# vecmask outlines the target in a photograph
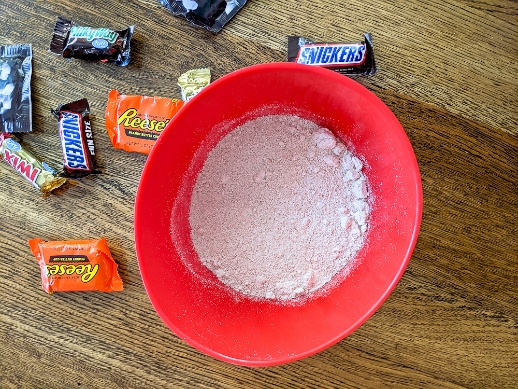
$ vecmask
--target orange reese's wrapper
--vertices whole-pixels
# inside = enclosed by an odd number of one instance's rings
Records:
[[[28,243],[40,266],[41,271],[42,287],[47,293],[79,291],[93,291],[110,292],[123,290],[123,283],[117,271],[117,265],[111,256],[106,240],[104,237],[99,240],[44,241],[40,239],[31,239]]]
[[[108,102],[106,110],[106,126],[109,136],[114,147],[128,151],[149,154],[152,148],[159,136],[173,117],[185,103],[181,100],[168,98],[131,95],[121,95],[117,90],[110,90],[108,97]]]

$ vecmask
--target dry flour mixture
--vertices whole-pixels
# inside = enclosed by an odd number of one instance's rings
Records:
[[[329,131],[308,120],[288,115],[271,115],[249,121],[227,134],[209,154],[194,186],[190,208],[191,238],[201,260],[224,284],[248,296],[265,299],[288,300],[314,292],[330,281],[333,276],[350,265],[364,243],[369,221],[369,192],[367,180],[362,171],[362,162]]]

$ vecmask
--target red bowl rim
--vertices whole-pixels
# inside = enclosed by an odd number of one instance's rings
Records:
[[[139,230],[140,219],[146,216],[139,213],[140,203],[144,201],[141,194],[143,185],[149,172],[157,146],[163,142],[163,135],[157,141],[150,154],[143,169],[136,196],[134,208],[134,235],[138,265],[146,292],[157,314],[173,333],[192,346],[202,352],[219,360],[238,365],[256,367],[268,367],[292,362],[306,358],[322,351],[337,343],[352,333],[368,320],[379,308],[393,291],[407,267],[416,245],[422,219],[423,203],[422,183],[416,158],[412,159],[411,166],[416,178],[416,193],[417,197],[415,213],[415,222],[409,246],[398,270],[389,286],[375,303],[365,313],[358,321],[338,335],[312,349],[293,355],[280,357],[263,361],[256,360],[252,361],[234,358],[216,352],[187,335],[172,322],[158,304],[159,299],[153,293],[151,283],[148,281],[143,261],[138,255],[140,243]],[[241,77],[247,74],[259,72],[270,72],[278,70],[299,70],[302,66],[305,71],[314,76],[335,77],[337,82],[341,82],[372,101],[377,101],[381,108],[386,110],[388,115],[392,115],[399,125],[399,130],[408,138],[403,128],[391,110],[377,96],[362,85],[350,78],[329,70],[317,67],[292,63],[279,62],[254,65],[237,70],[226,75],[211,83],[195,96],[191,101],[202,99],[204,94],[229,80]],[[165,128],[164,132],[174,125],[175,121],[184,115],[188,114],[188,105],[180,110]],[[415,158],[415,154],[409,140],[408,149]]]

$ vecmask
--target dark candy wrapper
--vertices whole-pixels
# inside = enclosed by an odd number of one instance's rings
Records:
[[[374,57],[371,35],[367,33],[364,35],[365,41],[357,43],[316,43],[302,37],[296,36],[290,36],[288,39],[288,61],[309,65],[325,67],[346,75],[374,75],[377,70]]]
[[[176,15],[182,15],[193,24],[207,29],[213,32],[219,32],[223,27],[245,4],[247,0],[163,0],[159,1]]]
[[[133,25],[122,31],[115,31],[105,28],[96,28],[79,26],[70,20],[59,17],[56,24],[50,46],[50,51],[54,53],[59,54],[66,58],[75,58],[105,62],[112,62],[120,66],[127,66],[130,61],[130,42],[134,29]]]
[[[93,156],[95,152],[94,144],[89,117],[89,106],[86,99],[82,99],[77,101],[66,104],[60,105],[57,109],[52,111],[58,120],[58,125],[64,160],[64,172],[63,176],[73,178],[79,178],[94,173],[99,173],[95,168],[93,160]]]
[[[32,46],[28,44],[20,45],[0,46],[0,133],[5,132],[30,132],[32,128],[31,87],[32,61]]]

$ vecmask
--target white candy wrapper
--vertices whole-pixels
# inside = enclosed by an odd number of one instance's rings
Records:
[[[29,44],[18,45],[0,46],[0,132],[32,132],[31,80],[32,68],[32,46]]]

